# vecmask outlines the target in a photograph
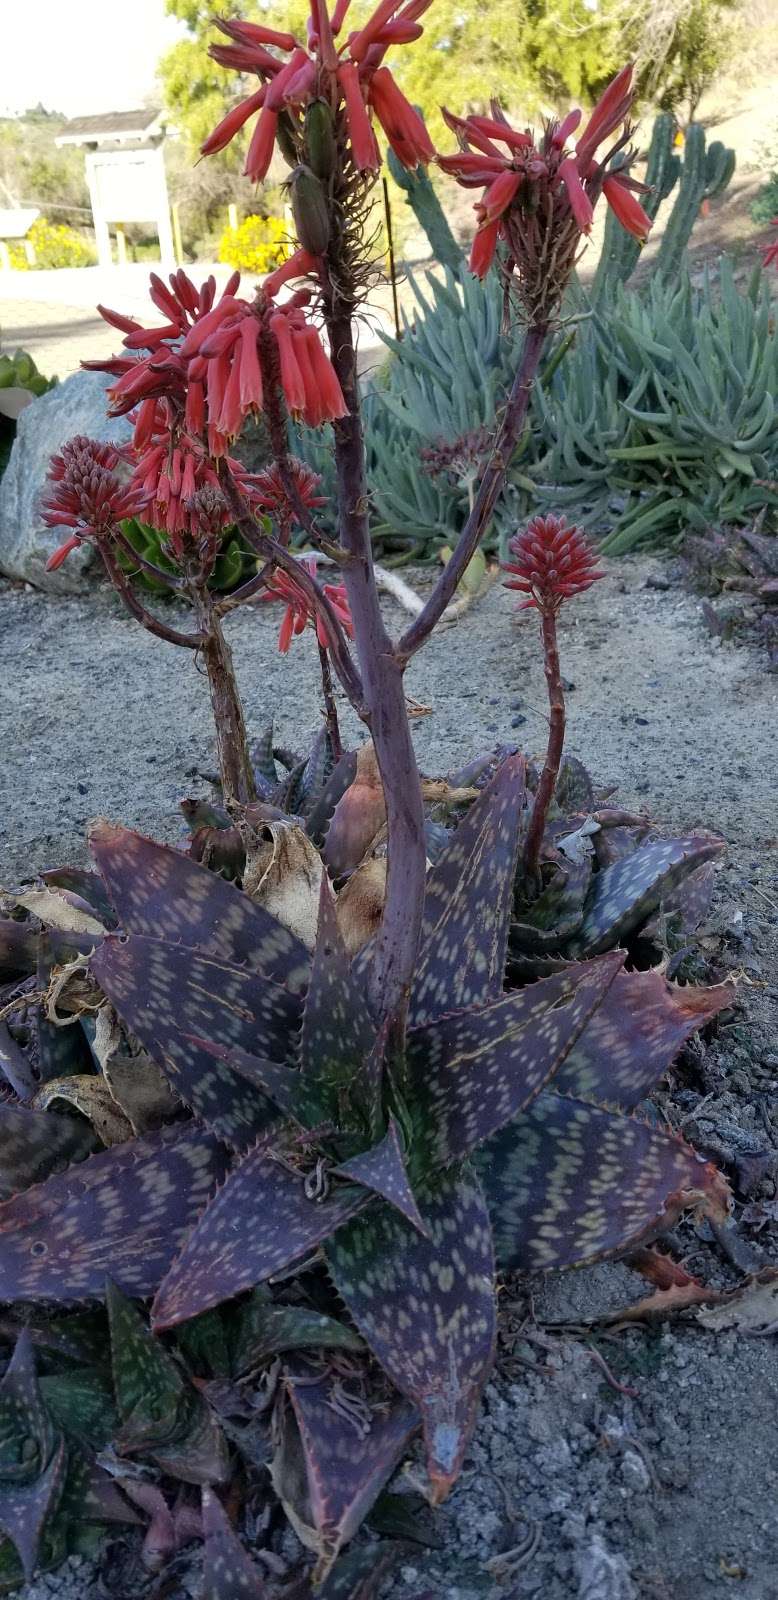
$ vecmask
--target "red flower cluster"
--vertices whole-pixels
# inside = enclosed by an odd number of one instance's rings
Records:
[[[121,458],[115,448],[79,434],[64,444],[60,453],[52,456],[47,480],[53,485],[41,507],[42,520],[49,527],[67,526],[75,531],[51,556],[46,563],[46,571],[55,571],[73,550],[85,540],[109,535],[117,522],[140,514],[148,499],[136,483],[122,484],[114,472]]]
[[[565,599],[584,591],[606,574],[596,566],[596,555],[580,529],[567,526],[564,516],[551,515],[533,517],[524,531],[511,539],[509,548],[515,560],[503,563],[503,570],[516,575],[514,579],[506,581],[506,587],[530,596],[518,609],[536,608],[545,613],[556,613]]]
[[[292,637],[302,634],[309,623],[315,625],[319,644],[325,650],[329,643],[326,630],[311,600],[295,582],[294,577],[277,568],[268,581],[268,589],[260,596],[263,601],[286,601],[286,608],[278,637],[278,650],[284,654],[288,651]],[[343,585],[323,584],[322,589],[349,638],[354,638],[354,630],[346,591]],[[312,577],[316,577],[316,561],[312,558],[302,558],[300,563]]]
[[[287,493],[277,462],[273,462],[266,470],[255,474],[244,473],[240,481],[240,486],[249,501],[253,511],[270,515],[284,543],[288,542],[292,527],[298,519],[295,505]],[[327,497],[318,493],[321,481],[318,475],[297,458],[289,457],[288,464],[300,501],[307,510],[313,511],[327,504]]]
[[[265,400],[261,353],[263,335],[268,329],[277,346],[278,374],[288,409],[314,426],[346,415],[346,408],[339,382],[316,329],[307,321],[303,309],[311,296],[302,289],[283,306],[275,306],[271,297],[288,277],[310,271],[313,260],[304,252],[295,253],[288,274],[282,269],[271,275],[255,305],[236,295],[241,275],[233,274],[217,302],[213,275],[197,290],[182,269],[171,275],[169,289],[154,272],[150,279],[150,298],[168,319],[164,324],[148,329],[133,319],[99,306],[102,317],[125,334],[124,345],[131,354],[104,362],[84,363],[92,369],[110,372],[117,380],[110,392],[113,416],[137,410],[134,445],[143,451],[161,424],[160,400],[167,401],[167,426],[180,419],[192,439],[206,437],[209,455],[222,456],[250,412],[264,409]]]
[[[579,233],[590,232],[596,199],[602,191],[622,226],[643,242],[652,225],[633,193],[646,188],[621,170],[605,173],[605,162],[595,160],[597,148],[625,122],[632,104],[632,66],[625,66],[605,91],[571,153],[567,146],[581,119],[581,110],[573,110],[560,123],[550,122],[538,144],[531,133],[514,129],[495,104],[492,117],[474,116],[459,118],[444,110],[447,123],[459,140],[460,154],[438,158],[441,169],[455,176],[464,187],[486,187],[475,208],[479,224],[471,255],[471,270],[482,279],[491,265],[499,237],[505,237],[511,248],[510,223],[521,229],[528,220],[546,216],[558,197],[566,197],[567,208]]]
[[[401,92],[383,61],[390,46],[414,41],[423,31],[417,22],[432,0],[382,0],[368,22],[337,49],[335,41],[343,26],[350,0],[338,0],[330,19],[326,0],[311,0],[307,48],[292,35],[242,20],[216,19],[216,24],[232,43],[212,46],[209,54],[222,66],[257,75],[263,86],[231,110],[201,147],[205,156],[222,150],[257,111],[259,116],[251,138],[245,168],[246,175],[256,181],[264,180],[272,159],[282,115],[291,120],[292,137],[301,129],[307,105],[323,97],[335,113],[342,106],[348,127],[353,164],[359,171],[378,171],[380,157],[369,114],[375,114],[399,160],[410,170],[433,159],[434,149],[422,119]]]
[[[778,266],[778,238],[766,247],[763,248],[763,252],[762,265],[765,269],[772,265]],[[778,217],[772,219],[771,226],[778,228]]]

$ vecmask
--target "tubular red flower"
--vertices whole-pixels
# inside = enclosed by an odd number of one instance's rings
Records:
[[[602,186],[605,197],[620,224],[643,244],[647,238],[652,225],[651,220],[630,191],[626,181],[616,173],[605,177]]]
[[[606,574],[597,568],[595,552],[578,527],[568,527],[565,517],[551,514],[533,518],[522,532],[511,539],[509,547],[513,560],[501,564],[504,571],[515,575],[504,586],[530,596],[519,609],[535,608],[546,613],[556,613],[564,600],[587,589]]]
[[[307,594],[300,588],[291,574],[278,569],[269,577],[267,589],[260,595],[263,601],[285,601],[287,607],[281,625],[277,647],[281,653],[286,653],[293,637],[302,634],[309,623],[315,626],[319,644],[324,650],[330,646],[326,627],[316,607]],[[343,585],[324,584],[321,589],[349,638],[354,638],[353,624],[346,591]],[[316,579],[316,561],[304,557],[300,562],[312,578]]]
[[[593,206],[585,191],[575,159],[569,157],[563,161],[559,167],[559,176],[564,182],[572,213],[578,226],[582,232],[589,233],[593,222]]]
[[[263,106],[267,88],[263,86],[258,92],[242,101],[226,115],[200,147],[203,157],[220,152],[227,146],[250,117]]]
[[[324,349],[317,331],[310,326],[307,334],[310,359],[320,396],[324,420],[334,421],[347,415],[348,410],[337,375],[330,359]]]
[[[510,206],[518,191],[522,181],[522,174],[511,170],[506,170],[495,179],[486,190],[479,208],[479,214],[484,224],[488,225],[501,217]]]
[[[294,278],[307,276],[318,271],[320,258],[301,248],[293,253],[290,257],[263,280],[262,289],[267,298],[274,298],[280,288]]]
[[[283,313],[279,312],[270,317],[270,328],[276,339],[279,357],[279,365],[281,384],[288,409],[292,415],[302,415],[306,405],[305,387],[293,346],[288,319]]]
[[[378,171],[380,167],[380,156],[363,97],[357,66],[350,62],[344,62],[338,69],[337,77],[344,99],[354,164],[361,171]]]
[[[774,264],[778,265],[778,239],[770,244],[763,248],[762,263],[763,270]],[[778,217],[771,220],[771,226],[778,227]]]
[[[579,162],[584,166],[591,158],[605,138],[624,122],[631,107],[633,97],[631,85],[633,69],[632,64],[627,64],[614,78],[603,93],[593,112],[576,147]]]
[[[401,162],[411,170],[432,160],[435,152],[422,118],[398,88],[388,68],[382,66],[372,75],[369,91],[370,101],[393,149]]]
[[[581,120],[582,112],[580,108],[572,109],[554,131],[551,142],[554,147],[561,150],[570,136],[575,132]]]
[[[278,118],[276,110],[264,105],[252,136],[244,168],[244,175],[257,182],[264,180],[271,163],[276,135]]]
[[[240,403],[244,414],[253,409],[261,411],[263,399],[263,385],[258,353],[258,337],[259,331],[256,321],[253,317],[247,317],[242,323],[240,329],[239,383]]]
[[[110,537],[117,523],[124,519],[138,515],[147,503],[147,496],[136,483],[122,484],[114,473],[121,458],[115,448],[80,435],[64,443],[61,451],[51,458],[48,480],[51,486],[41,507],[42,520],[49,527],[70,527],[73,535],[48,559],[47,570],[56,570],[76,546],[85,540]]]
[[[472,273],[480,279],[485,277],[494,259],[499,235],[500,224],[499,219],[482,227],[476,232],[472,245],[469,265]]]

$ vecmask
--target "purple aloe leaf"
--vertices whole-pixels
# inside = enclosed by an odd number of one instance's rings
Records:
[[[21,922],[12,918],[0,918],[0,979],[9,980],[27,976],[35,971],[38,947],[38,926],[28,921]]]
[[[223,1481],[227,1474],[228,1462],[224,1439],[207,1403],[185,1379],[177,1364],[151,1332],[135,1307],[109,1279],[105,1288],[109,1320],[114,1387],[121,1426],[114,1442],[118,1453],[153,1460],[163,1471],[185,1482],[202,1484]]]
[[[652,1091],[677,1055],[686,1039],[732,1001],[732,986],[724,984],[709,988],[681,987],[668,982],[658,969],[646,971],[620,971],[554,1078],[555,1092],[597,1103],[606,1103],[631,1111]]]
[[[85,1119],[0,1103],[0,1202],[35,1184],[42,1182],[53,1172],[83,1159],[96,1149],[96,1142],[91,1128]]]
[[[498,997],[502,990],[521,816],[525,795],[525,762],[519,754],[506,759],[489,785],[475,801],[427,876],[423,926],[409,1015],[412,1025],[430,1021],[451,1011],[484,1004]]]
[[[116,926],[116,914],[106,893],[104,885],[99,875],[87,869],[66,866],[42,872],[40,876],[49,887],[62,889],[78,895],[95,912],[106,928],[110,929]]]
[[[598,868],[602,870],[634,854],[645,841],[649,830],[649,822],[638,822],[633,824],[619,823],[609,824],[603,821],[598,832],[591,837]]]
[[[546,888],[532,904],[521,909],[518,920],[511,921],[510,940],[512,949],[543,953],[559,950],[579,929],[583,920],[584,905],[592,874],[592,864],[589,855],[568,863],[560,858],[556,873]]]
[[[390,1119],[387,1133],[378,1144],[341,1164],[335,1170],[338,1175],[371,1190],[397,1209],[423,1236],[430,1238],[430,1231],[419,1210],[407,1172],[398,1128],[394,1119]]]
[[[23,1101],[32,1098],[39,1085],[33,1070],[28,1051],[23,1049],[13,1037],[6,1023],[0,1019],[0,1071],[18,1098]]]
[[[224,1045],[186,1035],[186,1043],[210,1055],[244,1078],[258,1093],[271,1101],[283,1115],[310,1129],[324,1122],[324,1108],[296,1068],[252,1054],[235,1045]]]
[[[353,1537],[395,1467],[420,1421],[416,1406],[397,1397],[388,1405],[384,1395],[372,1402],[369,1391],[359,1393],[359,1369],[351,1381],[334,1370],[322,1375],[299,1359],[290,1361],[284,1369],[283,1392],[276,1415],[276,1448],[271,1466],[272,1483],[299,1537],[319,1554],[314,1579],[320,1583],[329,1573],[342,1546]]]
[[[624,942],[657,908],[670,891],[695,869],[719,855],[724,848],[724,841],[711,833],[649,841],[632,854],[606,867],[595,875],[591,895],[581,927],[566,952],[577,957],[591,956]]]
[[[357,751],[345,752],[333,769],[318,797],[309,808],[306,823],[306,830],[318,847],[322,845],[335,808],[347,790],[354,781],[357,769]]]
[[[435,1177],[417,1191],[420,1209],[430,1230],[430,1239],[423,1238],[394,1208],[378,1207],[354,1221],[328,1242],[326,1253],[333,1280],[358,1329],[391,1380],[421,1411],[434,1501],[442,1500],[455,1481],[475,1422],[480,1395],[492,1365],[495,1334],[494,1262],[489,1214],[479,1182],[468,1163]]]
[[[196,947],[229,964],[246,964],[251,971],[259,971],[295,992],[301,992],[307,981],[310,957],[300,941],[246,895],[183,853],[100,819],[90,827],[90,846],[122,927],[127,931]]]
[[[219,1499],[207,1486],[202,1493],[203,1565],[203,1593],[211,1600],[268,1600],[268,1590],[259,1571],[242,1546]]]
[[[152,1309],[152,1325],[158,1330],[174,1326],[265,1280],[303,1258],[370,1202],[364,1191],[351,1187],[334,1188],[321,1199],[309,1198],[303,1174],[283,1164],[261,1143],[242,1159],[200,1219],[162,1283]]]
[[[482,1008],[443,1017],[431,1025],[413,1030],[408,1035],[409,1094],[419,1141],[425,1146],[426,1162],[445,1166],[467,1155],[530,1104],[562,1062],[601,1003],[625,958],[617,951],[595,961],[569,965],[563,971]]]
[[[113,1147],[72,1166],[66,1171],[0,1204],[0,1300],[71,1302],[102,1299],[107,1273],[130,1296],[144,1297],[153,1293],[226,1169],[226,1152],[218,1141],[202,1130],[172,1126],[158,1133]]]
[[[501,1130],[478,1154],[476,1161],[491,1213],[497,1262],[502,1270],[537,1271],[569,1267],[623,1253],[672,1226],[685,1208],[700,1208],[722,1219],[727,1215],[729,1189],[722,1175],[680,1139],[631,1117],[547,1089],[515,1123]]]
[[[365,1099],[363,1110],[369,1122],[373,1118],[381,1074],[362,1072],[363,1062],[371,1055],[376,1039],[376,1029],[368,1014],[363,989],[352,969],[338,925],[333,896],[325,876],[322,882],[318,928],[309,985],[304,1007],[300,1049],[301,1073],[340,1123],[352,1088]]]
[[[662,923],[668,924],[685,935],[693,933],[705,919],[709,910],[715,878],[715,868],[713,862],[704,864],[689,875],[674,889],[664,896],[658,910],[641,931],[643,937],[659,939],[663,931]]]
[[[41,1535],[46,1519],[55,1508],[64,1487],[67,1462],[64,1440],[56,1435],[40,1393],[32,1342],[26,1330],[19,1337],[10,1363],[0,1384],[0,1456],[2,1460],[2,1486],[0,1490],[0,1528],[16,1547],[27,1581],[31,1580],[35,1567]]]
[[[253,1054],[282,1059],[288,1051],[289,1035],[299,1023],[298,998],[257,973],[193,953],[192,949],[136,935],[108,937],[92,960],[92,971],[128,1029],[138,1038],[165,1073],[175,1092],[223,1139],[241,1149],[250,1144],[272,1119],[272,1109],[240,1073],[192,1041],[195,1037],[219,1045],[237,1045]]]
[[[316,1349],[335,1348],[350,1351],[364,1351],[363,1341],[353,1329],[333,1318],[303,1306],[274,1304],[266,1288],[258,1288],[240,1308],[234,1342],[232,1368],[235,1376],[242,1377],[255,1371],[279,1352],[300,1349]]]

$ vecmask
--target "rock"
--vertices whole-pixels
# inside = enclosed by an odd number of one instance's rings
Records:
[[[82,593],[90,587],[88,570],[94,559],[94,552],[88,545],[73,553],[55,573],[47,574],[44,567],[48,558],[71,530],[47,529],[39,515],[40,498],[51,457],[67,439],[79,433],[104,441],[126,442],[132,433],[127,418],[107,419],[106,389],[112,380],[102,373],[80,372],[64,380],[25,409],[18,420],[16,436],[6,470],[0,480],[0,572],[14,578],[29,580],[37,587],[58,593]]]
[[[595,1534],[588,1545],[578,1553],[576,1562],[579,1582],[578,1600],[636,1600],[636,1592],[623,1554],[609,1551],[599,1534]]]

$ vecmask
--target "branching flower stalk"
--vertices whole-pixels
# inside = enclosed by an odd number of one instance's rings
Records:
[[[312,0],[307,42],[255,23],[223,18],[216,23],[229,42],[211,47],[218,63],[258,79],[258,88],[229,112],[202,148],[205,155],[223,149],[247,123],[252,125],[245,170],[256,182],[264,179],[277,145],[290,167],[289,189],[299,248],[264,281],[253,302],[241,297],[236,273],[218,299],[213,278],[197,290],[180,269],[166,285],[152,274],[151,296],[164,322],[152,329],[112,311],[102,313],[123,335],[127,354],[97,365],[113,375],[112,411],[134,417],[130,497],[166,536],[166,550],[195,600],[217,722],[225,799],[246,805],[253,792],[242,711],[219,618],[222,610],[264,594],[287,600],[281,643],[313,622],[317,631],[326,714],[334,747],[341,748],[330,668],[373,739],[386,805],[389,874],[370,978],[371,1000],[394,1050],[400,1052],[422,921],[427,863],[422,796],[402,683],[405,669],[449,605],[488,525],[523,429],[538,366],[597,200],[603,192],[624,226],[643,240],[650,226],[625,163],[609,171],[610,160],[628,141],[632,92],[629,66],[611,83],[573,147],[581,112],[547,123],[539,137],[512,127],[494,102],[490,117],[445,115],[459,145],[458,154],[437,158],[422,119],[401,93],[384,61],[390,48],[413,43],[430,0],[382,0],[363,28],[343,36],[349,0],[340,0],[330,17],[325,0]],[[382,616],[373,568],[354,320],[374,268],[369,241],[371,193],[382,167],[374,124],[379,124],[398,158],[409,170],[435,159],[464,186],[481,188],[471,266],[482,277],[498,257],[507,301],[526,322],[521,356],[463,533],[424,606],[399,640],[392,640]],[[334,429],[339,542],[332,546],[315,523],[316,485],[288,452],[287,419],[291,414],[315,428],[329,421]],[[232,524],[263,564],[223,608],[211,601],[207,586],[222,529]],[[274,458],[268,473],[248,474],[229,452],[248,414],[264,412]],[[343,569],[344,599],[289,551],[293,522]],[[87,536],[104,546],[112,579],[122,588],[114,555],[119,515],[107,525],[81,521],[67,549]],[[538,807],[538,829],[556,777],[563,712],[555,686],[548,767]],[[321,310],[330,353],[309,315],[312,300]],[[553,617],[545,629],[550,671]]]

